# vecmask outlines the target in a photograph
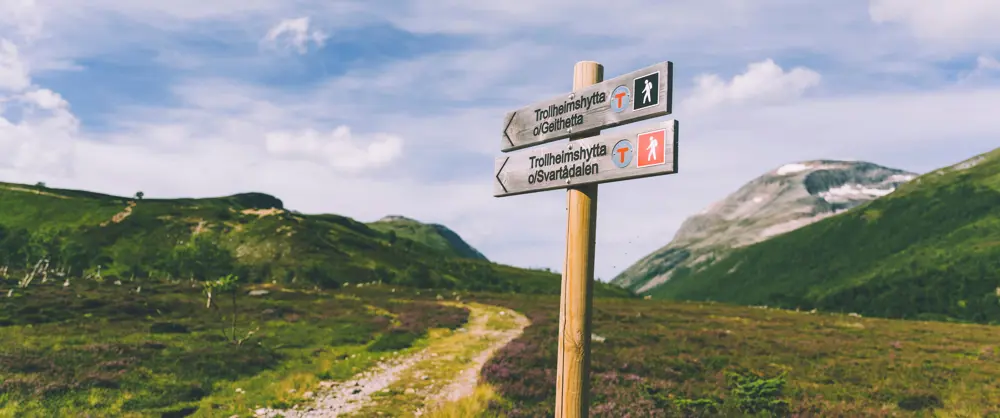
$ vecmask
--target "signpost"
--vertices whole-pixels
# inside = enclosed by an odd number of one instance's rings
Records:
[[[603,82],[603,66],[596,62],[582,61],[574,66],[573,92],[506,114],[501,149],[506,152],[569,137],[568,143],[497,157],[494,169],[494,196],[501,197],[563,188],[567,188],[567,243],[561,290],[555,412],[557,418],[583,418],[588,416],[591,316],[598,184],[637,178],[677,173],[678,122],[674,120],[620,133],[600,134],[601,129],[670,114],[672,97],[672,63],[664,62]]]
[[[598,183],[603,183],[676,173],[677,159],[678,124],[675,119],[663,123],[617,133],[607,134],[528,150],[495,158],[495,171],[494,196],[499,197]]]
[[[664,62],[605,81],[516,110],[505,115],[503,132],[501,136],[501,151],[507,152],[574,136],[591,133],[604,129],[670,114],[672,110],[672,62]]]

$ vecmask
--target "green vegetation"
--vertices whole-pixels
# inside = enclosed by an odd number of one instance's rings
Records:
[[[296,287],[334,289],[349,284],[377,282],[422,288],[558,294],[559,276],[542,271],[528,270],[490,263],[447,228],[410,221],[383,221],[368,225],[335,214],[307,215],[286,211],[281,201],[267,194],[251,193],[208,199],[151,199],[136,192],[137,199],[27,185],[0,183],[0,267],[15,271],[29,270],[43,260],[52,268],[69,275],[99,276],[109,280],[160,278],[212,280],[231,273],[248,283],[276,282]],[[597,284],[598,294],[626,296],[630,293],[611,285]]]
[[[1000,372],[1000,360],[994,326],[894,320],[704,303],[614,299],[594,299],[593,333],[600,337],[591,340],[591,415],[603,417],[734,417],[759,416],[886,417],[893,416],[1000,417],[1000,389],[994,383]],[[526,314],[532,321],[523,336],[499,351],[485,366],[480,374],[502,399],[491,402],[491,413],[501,413],[510,418],[553,416],[557,355],[559,303],[557,297],[521,295],[514,297],[481,295],[476,302],[505,306]]]
[[[271,285],[257,287],[251,295],[235,281],[223,280],[215,296],[222,307],[207,308],[202,285],[188,280],[118,282],[48,277],[20,288],[14,279],[0,284],[0,416],[167,416],[210,416],[242,414],[255,407],[285,407],[300,399],[288,389],[306,390],[322,379],[343,380],[393,353],[378,350],[376,346],[389,334],[397,343],[392,348],[403,353],[434,328],[456,329],[465,323],[469,311],[422,300],[413,291],[366,288],[334,291],[302,291]],[[240,297],[233,312],[225,302],[237,293]],[[257,331],[250,341],[243,339],[245,325]],[[390,299],[389,294],[411,301]]]
[[[213,281],[206,281],[202,282],[203,291],[207,297],[206,308],[213,308],[213,296],[217,295],[222,296],[228,294],[231,298],[231,305],[228,313],[231,325],[227,331],[224,327],[222,331],[227,340],[239,346],[241,346],[251,338],[259,329],[248,331],[245,336],[241,337],[237,336],[237,326],[239,306],[237,301],[240,293],[239,278],[230,274]]]
[[[320,380],[343,380],[383,359],[419,347],[432,328],[457,328],[467,320],[467,310],[439,305],[417,289],[479,290],[559,294],[560,278],[551,272],[521,269],[449,253],[429,234],[402,234],[392,228],[380,230],[339,215],[304,215],[285,210],[280,200],[264,194],[250,193],[211,199],[151,199],[138,192],[134,199],[73,190],[0,183],[0,416],[230,416],[263,407],[286,408],[303,400],[301,393],[316,389]],[[607,296],[634,296],[614,286],[599,284],[595,293]],[[441,234],[451,243],[462,242],[455,236]]]
[[[421,244],[441,255],[459,257],[480,260],[487,260],[485,256],[464,241],[460,236],[443,225],[435,224],[427,224],[403,217],[397,216],[390,216],[367,225],[374,229],[388,234],[390,241],[394,241],[397,237],[402,237]]]
[[[298,290],[272,284],[239,288],[238,322],[259,330],[251,341],[238,346],[222,330],[231,327],[227,309],[208,308],[201,284],[187,280],[158,283],[115,282],[73,279],[69,283],[51,278],[20,288],[14,279],[0,285],[0,416],[230,416],[263,407],[285,409],[304,402],[323,380],[344,381],[383,359],[432,346],[438,360],[422,363],[375,399],[383,410],[416,401],[404,389],[444,381],[445,371],[461,370],[478,343],[475,334],[446,331],[475,326],[466,322],[470,311],[436,301],[436,293],[383,286],[318,291]],[[1000,368],[992,326],[891,320],[701,303],[599,298],[595,300],[591,390],[592,416],[789,416],[997,416],[1000,390],[992,383]],[[486,385],[474,397],[438,412],[460,416],[461,410],[516,417],[551,416],[554,399],[559,297],[457,292],[460,299],[492,311],[495,304],[525,313],[533,321],[522,336],[498,352],[480,372]],[[387,335],[412,342],[393,346],[399,352],[378,346]],[[489,326],[507,329],[509,322]],[[489,323],[502,319],[491,313]]]
[[[924,175],[902,186],[893,193],[847,212],[757,244],[734,251],[729,257],[701,271],[680,270],[664,285],[651,291],[654,297],[670,299],[711,300],[745,304],[859,313],[872,316],[915,319],[954,319],[987,323],[1000,323],[1000,188],[1000,153],[1000,148],[960,164]]]

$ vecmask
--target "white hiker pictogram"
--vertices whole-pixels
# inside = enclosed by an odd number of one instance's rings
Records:
[[[658,144],[658,140],[654,137],[650,136],[650,142],[647,148],[648,152],[647,159],[651,161],[657,160],[656,151]]]
[[[647,79],[643,81],[645,82],[645,83],[643,91],[644,96],[643,97],[643,103],[647,103],[651,101],[651,91],[653,84]]]

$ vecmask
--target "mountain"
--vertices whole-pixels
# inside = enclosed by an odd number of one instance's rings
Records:
[[[686,220],[668,245],[645,257],[619,274],[610,282],[638,292],[647,292],[665,283],[681,271],[697,271],[723,259],[734,249],[747,246],[802,227],[888,194],[901,184],[917,176],[913,173],[864,162],[817,160],[784,165],[755,179],[724,199]]]
[[[1000,322],[1000,148],[962,162],[921,176],[901,186],[893,193],[835,216],[768,240],[733,251],[727,258],[704,269],[677,274],[665,284],[651,292],[655,298],[706,300],[807,309],[835,310],[896,318],[958,319],[985,322]]]
[[[278,198],[257,192],[216,198],[190,199],[136,199],[88,192],[0,182],[0,279],[11,278],[47,261],[50,267],[69,275],[100,275],[106,279],[147,278],[176,278],[213,279],[231,272],[250,282],[274,281],[310,287],[335,288],[350,284],[376,281],[412,287],[559,294],[560,277],[552,273],[491,263],[447,227],[393,217],[368,225],[337,214],[308,215],[288,210]],[[628,292],[614,286],[601,284],[594,291],[600,296],[629,296]]]
[[[485,256],[467,243],[456,233],[443,225],[422,223],[412,219],[397,215],[390,215],[372,223],[367,223],[370,228],[386,233],[393,233],[401,237],[421,243],[443,255],[449,255],[479,260],[488,260]]]

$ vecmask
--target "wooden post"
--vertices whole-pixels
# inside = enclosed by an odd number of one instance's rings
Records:
[[[559,333],[559,347],[557,369],[555,412],[556,418],[587,418],[589,413],[589,384],[592,294],[594,275],[594,257],[596,238],[597,184],[591,184],[567,189],[567,208],[568,216],[566,254],[561,286]],[[603,81],[603,66],[597,62],[583,61],[576,63],[574,70],[573,89],[576,91]],[[587,135],[570,137],[570,141],[600,134],[596,132]]]

